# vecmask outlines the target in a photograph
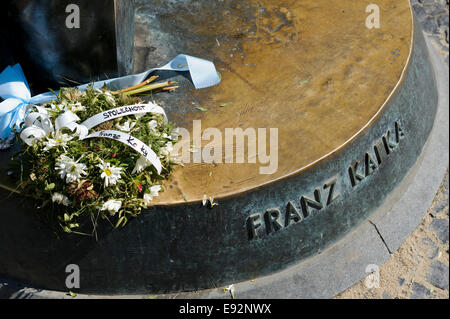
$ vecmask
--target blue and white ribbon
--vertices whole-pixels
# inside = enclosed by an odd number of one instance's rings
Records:
[[[32,97],[30,91],[27,81],[20,65],[16,64],[14,67],[8,66],[0,75],[0,97],[4,99],[4,101],[0,103],[0,139],[8,138],[11,132],[14,127],[20,128],[20,124],[24,122],[26,118],[26,107],[30,104],[39,104],[46,103],[55,97],[51,92]]]
[[[4,99],[0,104],[0,139],[5,139],[9,137],[13,128],[20,130],[27,117],[27,105],[37,105],[49,102],[56,98],[53,94],[49,92],[32,97],[30,91],[27,81],[20,65],[16,64],[15,66],[8,66],[0,75],[0,97]],[[142,73],[93,83],[94,88],[102,88],[105,84],[112,89],[121,89],[133,86],[142,82],[153,72],[157,70],[182,71],[189,71],[195,88],[198,89],[209,87],[217,84],[221,81],[213,62],[182,54],[160,68],[154,68]],[[89,84],[78,86],[81,91],[86,89]]]

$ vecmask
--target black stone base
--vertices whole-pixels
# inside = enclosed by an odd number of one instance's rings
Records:
[[[437,100],[436,84],[421,29],[416,28],[414,49],[408,70],[396,92],[372,122],[341,150],[297,175],[254,191],[221,201],[219,206],[209,209],[196,204],[165,207],[153,207],[119,231],[104,229],[100,230],[98,242],[90,238],[68,236],[59,240],[50,232],[46,231],[23,199],[4,190],[0,191],[1,204],[0,243],[0,275],[31,283],[36,287],[65,291],[66,265],[76,264],[81,268],[81,293],[119,294],[136,293],[164,293],[216,287],[255,278],[278,271],[320,252],[366,220],[404,178],[419,156],[432,128],[436,112]]]

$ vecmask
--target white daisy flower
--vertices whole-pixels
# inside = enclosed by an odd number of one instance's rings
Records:
[[[151,120],[148,124],[148,127],[151,132],[156,136],[160,136],[161,134],[158,130],[159,123],[155,120]]]
[[[154,197],[156,197],[158,196],[160,191],[161,191],[161,186],[159,185],[155,185],[150,188],[150,194],[148,193],[144,194],[144,196],[143,198],[146,205],[149,206]]]
[[[171,134],[171,140],[178,140],[179,136],[180,136],[178,128],[177,128],[173,130]]]
[[[108,200],[108,201],[104,203],[101,209],[101,211],[107,211],[111,214],[109,215],[113,215],[119,211],[122,205],[122,203],[121,201],[113,200]]]
[[[202,202],[203,206],[206,206],[208,202],[210,203],[210,207],[213,208],[213,207],[218,205],[220,204],[216,203],[213,197],[209,197],[209,199],[207,195],[204,195],[203,198]]]
[[[52,196],[52,201],[65,206],[69,206],[71,202],[70,201],[67,196],[65,196],[62,194],[58,193],[54,193]]]
[[[127,132],[131,132],[131,130],[135,127],[136,123],[137,122],[134,122],[126,121],[123,125],[117,124],[116,125],[117,128],[122,131]]]
[[[115,185],[120,178],[121,178],[121,174],[122,168],[113,166],[110,163],[101,161],[103,162],[102,163],[97,165],[101,170],[101,176],[104,180],[104,186],[107,187],[110,185]]]
[[[146,115],[145,111],[144,113],[138,113],[134,114],[135,118],[138,120],[144,116]]]
[[[46,142],[44,142],[45,147],[43,151],[47,151],[55,147],[56,147],[60,146],[64,148],[67,147],[67,142],[73,139],[70,135],[61,133],[60,131],[56,131],[51,134],[52,138],[48,138]]]
[[[152,196],[149,194],[144,194],[143,199],[146,206],[150,206],[152,199],[153,201],[153,196]]]
[[[166,156],[170,156],[170,155],[173,151],[173,146],[172,142],[168,142],[165,147],[161,148],[160,151],[161,155]]]
[[[103,93],[105,97],[107,102],[113,106],[117,105],[116,104],[115,100],[112,94],[110,93],[112,92],[107,91],[105,92],[103,92]]]
[[[62,103],[57,104],[56,109],[62,111],[66,109],[67,109],[67,102],[65,101],[60,102]]]
[[[150,189],[151,195],[155,197],[157,197],[162,188],[161,189],[161,185],[154,185],[156,186],[152,186]]]
[[[45,110],[50,111],[55,111],[57,110],[57,106],[55,104],[51,103],[49,104],[47,104],[45,108]],[[48,116],[51,117],[53,115],[52,112],[49,112]]]
[[[224,287],[224,292],[230,292],[230,294],[233,300],[234,298],[235,300],[235,286],[233,285],[231,285],[229,286],[225,288]]]
[[[80,102],[76,102],[78,103],[68,105],[67,108],[69,110],[74,113],[81,111],[84,111],[86,109]]]
[[[135,166],[132,172],[132,174],[137,174],[141,173],[144,169],[151,165],[151,163],[143,156],[141,156],[136,162]]]
[[[155,120],[151,120],[148,124],[148,126],[150,130],[150,131],[155,132],[156,132],[156,130],[158,126],[158,122]]]
[[[70,183],[75,181],[79,182],[82,176],[87,174],[86,170],[87,168],[85,164],[79,163],[71,158],[65,155],[61,155],[61,156],[56,162],[56,169],[62,179],[66,178],[66,183]]]

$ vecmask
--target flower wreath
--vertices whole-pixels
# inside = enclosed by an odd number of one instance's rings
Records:
[[[18,187],[22,193],[37,200],[40,208],[51,206],[51,211],[57,222],[66,233],[90,234],[79,230],[82,216],[89,216],[93,224],[94,233],[99,218],[109,220],[115,227],[124,226],[130,218],[139,215],[142,209],[150,206],[153,199],[163,190],[162,181],[168,178],[176,163],[170,156],[178,137],[173,124],[166,121],[164,112],[155,103],[145,103],[140,98],[132,97],[132,90],[113,92],[106,88],[96,90],[91,86],[82,92],[76,88],[62,88],[52,101],[41,106],[31,106],[38,111],[28,114],[28,126],[19,134],[25,143],[14,157],[14,175],[18,177]],[[79,129],[83,127],[74,122],[86,122],[100,114],[107,118],[92,129],[93,133],[88,136]],[[117,141],[121,135],[143,143],[142,149],[137,149],[126,143]],[[124,110],[135,110],[125,117],[118,111],[112,114],[108,110]],[[148,146],[147,151],[154,153],[153,163],[148,158],[143,146]],[[157,112],[136,113],[144,106]],[[141,108],[126,107],[140,104]],[[171,86],[167,89],[171,91],[177,87]],[[109,132],[114,136],[106,136]]]

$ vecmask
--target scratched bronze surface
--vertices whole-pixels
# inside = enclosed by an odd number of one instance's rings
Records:
[[[370,124],[396,89],[408,64],[412,46],[412,14],[408,0],[379,0],[381,29],[369,29],[365,26],[367,1],[341,0],[268,0],[250,1],[138,0],[135,33],[135,73],[163,64],[181,52],[213,61],[223,79],[218,86],[196,91],[190,82],[180,80],[181,88],[172,94],[157,95],[154,99],[166,108],[170,120],[192,132],[193,120],[201,120],[202,129],[218,128],[223,136],[223,151],[226,147],[225,142],[225,128],[278,128],[278,168],[275,173],[268,175],[260,174],[261,163],[233,164],[188,164],[177,168],[170,180],[165,183],[165,191],[155,200],[155,204],[169,205],[202,200],[205,195],[218,199],[238,194],[304,171],[342,148]],[[208,108],[207,112],[199,111],[197,107]],[[202,148],[211,141],[204,140]],[[194,152],[202,147],[196,145]]]
[[[138,6],[136,34],[136,71],[141,71],[158,61],[168,60],[180,52],[213,60],[222,77],[221,85],[196,91],[187,83],[176,93],[163,99],[163,106],[167,109],[170,120],[192,131],[193,120],[201,120],[202,129],[217,128],[222,132],[224,144],[225,128],[278,128],[278,170],[272,175],[261,175],[258,169],[262,166],[257,159],[256,164],[186,164],[184,168],[178,168],[165,186],[166,190],[156,199],[155,204],[172,204],[201,200],[205,194],[218,199],[235,195],[298,173],[338,151],[369,125],[397,87],[408,64],[412,46],[412,14],[408,0],[395,1],[387,0],[376,1],[380,8],[381,29],[369,29],[365,26],[367,1],[339,0],[278,0],[240,1],[142,1]],[[208,108],[207,112],[198,111],[197,106]],[[212,141],[204,140],[202,148]],[[231,102],[225,108],[219,105]],[[197,144],[192,151],[199,150]]]

